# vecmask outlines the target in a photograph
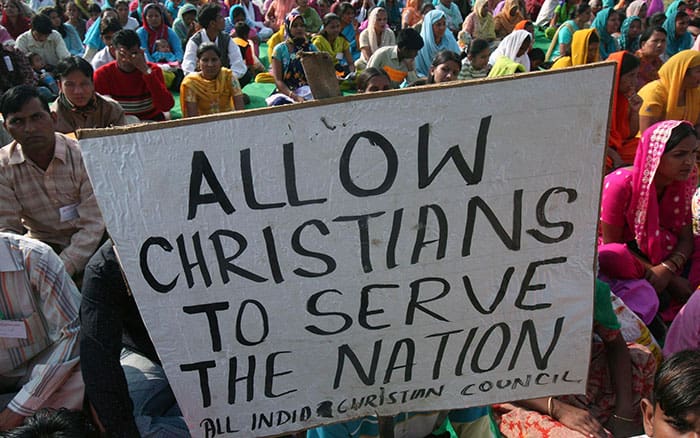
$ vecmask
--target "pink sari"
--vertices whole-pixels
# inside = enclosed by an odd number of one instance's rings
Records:
[[[625,242],[635,241],[640,252],[654,265],[659,264],[673,252],[681,229],[691,223],[691,205],[697,179],[697,171],[695,167],[687,180],[674,182],[667,187],[660,203],[657,199],[654,177],[672,130],[682,122],[669,120],[657,123],[645,131],[639,143],[633,169],[620,169],[605,176],[600,220],[604,222],[623,227],[623,238]],[[601,279],[609,283],[612,289],[645,323],[649,324],[658,310],[659,302],[655,289],[644,279],[645,267],[630,251],[625,243],[613,243],[603,244],[601,239],[599,247],[599,262]]]

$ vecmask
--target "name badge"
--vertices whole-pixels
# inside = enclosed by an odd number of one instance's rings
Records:
[[[26,327],[24,321],[18,321],[0,320],[0,338],[6,338],[27,339],[27,332]]]
[[[336,59],[340,60],[344,59],[344,53],[337,53],[336,55]]]
[[[79,218],[78,209],[79,203],[68,205],[59,208],[60,219],[61,223]]]

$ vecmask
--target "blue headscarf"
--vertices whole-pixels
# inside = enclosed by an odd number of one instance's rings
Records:
[[[625,50],[634,53],[640,48],[640,35],[633,39],[629,41],[628,34],[631,24],[635,21],[639,21],[641,26],[642,21],[640,17],[636,16],[630,16],[625,19],[621,27],[621,34],[618,40],[619,45],[621,50]]]
[[[83,43],[86,47],[95,48],[93,49],[100,50],[105,47],[104,43],[101,38],[100,29],[101,17],[98,17],[87,31],[84,38]]]
[[[421,34],[424,44],[423,48],[418,53],[415,64],[418,74],[427,77],[434,57],[440,50],[450,50],[459,53],[460,49],[452,33],[447,28],[441,40],[440,44],[436,44],[433,32],[433,25],[441,19],[445,18],[445,13],[439,10],[431,10],[425,15],[421,30]]]
[[[235,13],[237,10],[241,10],[246,18],[246,23],[251,29],[255,29],[255,25],[253,21],[248,17],[244,7],[240,4],[236,4],[230,9],[229,14],[229,19],[232,26],[235,27],[234,17]]]
[[[680,37],[676,37],[676,18],[679,12],[678,7],[679,0],[678,0],[669,6],[667,13],[666,12],[667,17],[662,26],[667,31],[667,39],[666,54],[670,57],[683,50],[686,50],[692,48],[693,42],[692,34],[687,31]]]
[[[612,8],[606,8],[600,11],[599,11],[592,23],[591,27],[595,28],[600,39],[599,51],[600,53],[600,61],[605,60],[612,53],[618,50],[617,43],[613,37],[607,32],[607,23],[612,13],[618,13]]]

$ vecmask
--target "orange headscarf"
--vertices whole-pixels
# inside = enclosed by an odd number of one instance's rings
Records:
[[[519,22],[525,19],[522,12],[523,7],[520,0],[506,0],[503,9],[494,18],[494,23],[497,36],[502,38],[511,33]],[[516,9],[515,13],[512,12],[513,9]]]
[[[609,141],[608,142],[609,146],[617,151],[624,162],[629,163],[633,162],[638,142],[638,138],[628,138],[634,133],[630,133],[629,120],[629,108],[628,97],[620,93],[619,89],[623,59],[625,55],[634,56],[630,53],[625,51],[619,51],[611,54],[607,59],[617,62],[616,74],[612,97],[613,101],[612,105]]]

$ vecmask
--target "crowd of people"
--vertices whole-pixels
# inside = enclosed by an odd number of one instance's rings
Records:
[[[368,417],[313,429],[299,435],[322,438],[379,436],[389,426],[397,436],[424,436],[432,433],[463,437],[583,437],[632,436],[669,437],[700,432],[700,294],[694,294],[700,284],[700,192],[697,188],[700,106],[700,2],[677,0],[665,6],[660,0],[560,0],[433,0],[391,0],[346,2],[322,0],[211,0],[200,4],[200,0],[106,0],[100,4],[83,0],[0,0],[0,112],[3,122],[0,156],[0,318],[5,324],[0,327],[0,432],[9,437],[43,436],[36,430],[80,431],[68,436],[185,437],[190,435],[150,338],[122,274],[82,161],[80,147],[70,134],[78,130],[166,120],[178,97],[183,118],[245,109],[251,103],[245,87],[254,82],[275,84],[268,105],[296,104],[314,98],[302,61],[308,52],[327,52],[344,91],[362,93],[576,66],[607,60],[616,66],[600,213],[599,268],[594,296],[593,342],[586,393],[527,400],[441,412],[406,412],[391,418]],[[537,38],[549,38],[547,51],[534,47]]]

